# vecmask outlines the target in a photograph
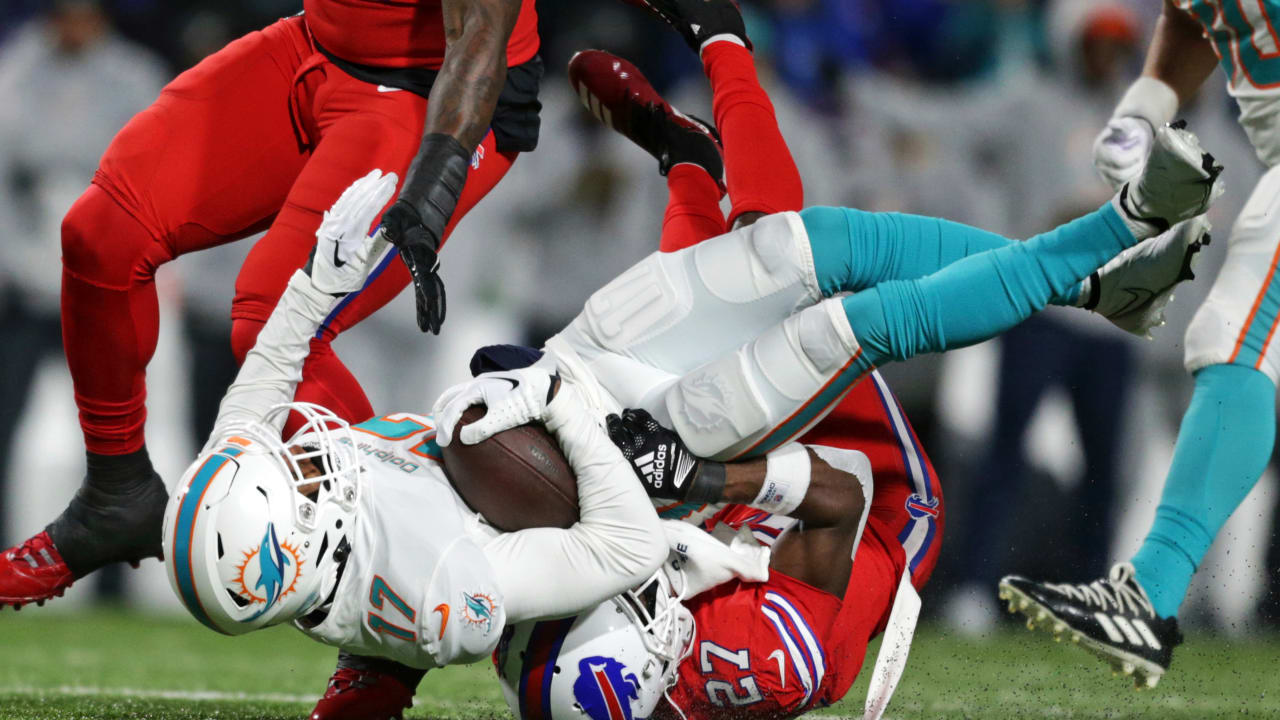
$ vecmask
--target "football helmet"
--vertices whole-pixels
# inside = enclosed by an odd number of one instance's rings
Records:
[[[349,425],[326,408],[306,403],[288,403],[275,406],[262,420],[233,423],[189,467],[174,490],[166,510],[163,539],[166,568],[172,588],[194,618],[217,632],[234,635],[300,618],[323,604],[332,594],[350,546],[364,471]],[[285,442],[278,431],[290,411],[300,414],[305,424]]]
[[[558,620],[519,623],[506,629],[494,658],[504,697],[517,719],[539,714],[548,720],[636,720],[649,717],[676,678],[678,665],[691,653],[695,628],[693,616],[683,604],[685,582],[682,572],[664,567],[642,586],[612,598],[575,617]]]

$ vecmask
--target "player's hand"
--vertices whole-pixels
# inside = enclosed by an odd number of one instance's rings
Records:
[[[539,367],[528,367],[514,370],[485,373],[445,391],[436,402],[433,412],[437,425],[437,443],[442,447],[450,445],[454,437],[454,431],[464,412],[470,407],[483,404],[487,408],[483,417],[463,427],[458,435],[463,444],[476,444],[498,433],[533,421],[542,419],[559,386],[559,376]]]
[[[611,414],[606,417],[607,430],[610,438],[621,451],[650,497],[667,500],[694,502],[713,502],[719,500],[725,483],[725,470],[722,464],[700,459],[689,450],[676,432],[661,425],[644,409],[624,409],[621,415]]]
[[[412,276],[416,306],[416,320],[421,331],[438,335],[445,317],[446,303],[444,284],[439,274],[438,251],[444,230],[443,223],[438,227],[428,226],[411,204],[403,200],[397,200],[382,217],[382,225],[388,240],[398,248],[401,258]]]
[[[380,211],[394,194],[398,179],[395,173],[384,174],[376,169],[352,183],[325,214],[316,232],[317,242],[304,269],[316,289],[335,296],[341,296],[360,289],[370,268],[369,264],[378,258],[386,244],[380,231],[369,237],[368,230]]]
[[[1146,120],[1134,117],[1117,117],[1111,119],[1095,140],[1093,147],[1093,159],[1095,168],[1101,177],[1115,190],[1119,190],[1121,186],[1139,175],[1150,151],[1154,140],[1154,130]]]

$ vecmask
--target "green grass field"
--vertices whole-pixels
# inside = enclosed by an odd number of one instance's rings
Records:
[[[30,609],[19,614],[0,612],[0,718],[7,720],[45,719],[276,719],[304,717],[330,673],[335,653],[290,629],[279,628],[237,638],[220,637],[184,618],[103,611],[71,614]],[[933,627],[923,627],[913,646],[910,664],[887,715],[893,718],[1280,718],[1280,637],[1240,643],[1195,633],[1178,654],[1174,670],[1155,691],[1138,692],[1080,649],[1056,645],[1046,636],[1010,628],[982,641],[958,638]],[[424,682],[410,717],[453,718],[508,717],[489,667],[480,665],[431,673]],[[823,711],[828,715],[861,716],[867,669],[844,703]]]

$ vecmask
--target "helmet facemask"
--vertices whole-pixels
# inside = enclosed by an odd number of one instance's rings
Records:
[[[227,424],[222,435],[191,466],[176,489],[166,516],[165,551],[171,581],[189,611],[205,624],[224,633],[236,634],[297,619],[321,606],[334,591],[356,517],[363,471],[348,423],[321,407],[300,402],[275,406],[261,420]],[[301,414],[304,426],[283,442],[277,430],[291,411]]]

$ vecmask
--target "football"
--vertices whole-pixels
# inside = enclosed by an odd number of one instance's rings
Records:
[[[580,518],[576,477],[554,438],[541,424],[531,423],[501,432],[475,445],[463,445],[456,430],[484,416],[484,406],[474,406],[464,412],[455,431],[455,440],[442,450],[444,466],[452,484],[469,507],[483,515],[490,524],[505,532],[537,527],[568,528]]]

